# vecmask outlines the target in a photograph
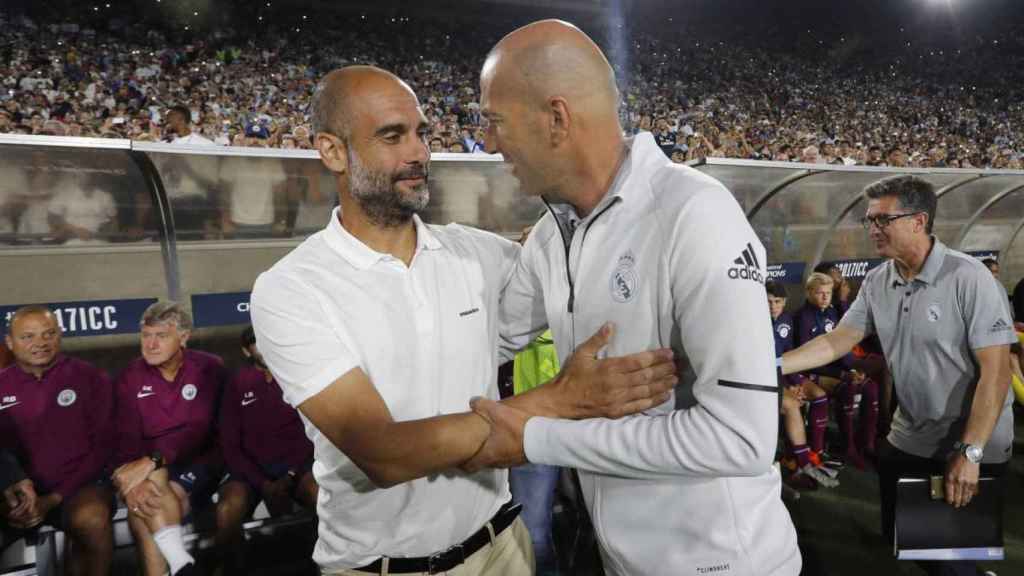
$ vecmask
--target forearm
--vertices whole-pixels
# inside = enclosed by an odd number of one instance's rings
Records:
[[[410,421],[390,422],[349,435],[344,444],[352,449],[344,450],[377,487],[386,488],[405,482],[456,468],[470,459],[479,449],[489,434],[490,428],[485,420],[472,412],[468,412]]]
[[[783,355],[782,371],[784,375],[805,371],[829,364],[848,352],[852,347],[842,350],[840,342],[836,342],[835,331],[815,338],[794,350],[789,351]]]
[[[963,443],[985,446],[1001,414],[1009,389],[1010,376],[1008,366],[1002,370],[983,371],[976,387],[970,413],[961,439]]]

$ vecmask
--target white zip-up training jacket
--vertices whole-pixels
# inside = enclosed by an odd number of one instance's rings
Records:
[[[609,320],[616,325],[608,357],[670,346],[691,365],[682,376],[674,399],[644,414],[618,419],[562,420],[534,417],[526,424],[524,444],[529,461],[577,468],[586,502],[601,545],[606,572],[616,575],[796,576],[802,567],[794,527],[780,497],[780,474],[772,465],[777,440],[779,412],[773,336],[763,283],[766,272],[765,251],[733,196],[721,183],[693,169],[669,162],[648,132],[631,140],[630,150],[606,198],[585,218],[577,220],[570,206],[553,205],[532,230],[502,302],[503,357],[526,345],[545,325],[550,325],[561,361]]]

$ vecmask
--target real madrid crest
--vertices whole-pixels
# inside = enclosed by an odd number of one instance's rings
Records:
[[[59,406],[64,407],[68,407],[75,403],[77,396],[76,392],[71,389],[63,389],[59,394],[57,398],[57,402]]]
[[[190,401],[194,399],[197,395],[197,389],[195,385],[190,383],[185,385],[182,389],[182,396],[185,400]]]
[[[939,303],[935,302],[928,306],[927,312],[928,320],[933,323],[938,321],[941,317],[941,309]]]
[[[617,302],[623,303],[631,301],[635,296],[638,283],[634,268],[635,266],[635,258],[631,251],[628,250],[620,256],[609,282],[609,288],[613,299]]]

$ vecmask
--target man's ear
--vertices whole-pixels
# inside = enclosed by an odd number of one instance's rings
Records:
[[[568,140],[572,117],[569,110],[568,104],[564,98],[560,97],[553,97],[548,100],[549,128],[549,132],[552,144],[556,146]]]
[[[347,149],[347,144],[337,137],[333,135],[325,133],[317,133],[314,142],[315,146],[319,152],[322,162],[331,172],[340,173],[344,173],[348,170],[347,162],[348,158]]]

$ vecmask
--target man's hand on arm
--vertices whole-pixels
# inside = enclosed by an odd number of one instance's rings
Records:
[[[355,463],[376,486],[383,488],[458,467],[471,458],[479,449],[489,434],[489,426],[485,420],[473,412],[442,415],[416,420],[395,422],[383,399],[362,369],[353,368],[322,391],[300,404],[298,408],[332,443]]]
[[[797,348],[788,352],[783,355],[782,374],[786,375],[805,371],[829,364],[848,353],[864,338],[865,333],[852,327],[840,324],[832,331],[817,337]]]
[[[113,481],[120,494],[125,497],[147,478],[156,468],[156,463],[150,458],[145,456],[140,458],[126,463],[117,468],[114,472],[112,476]]]
[[[672,349],[658,349],[615,358],[598,358],[599,353],[610,341],[614,331],[609,323],[578,347],[567,360],[557,377],[543,385],[523,394],[507,399],[503,403],[530,414],[556,418],[579,419],[596,417],[617,418],[649,409],[666,401],[678,380]]]
[[[472,473],[484,468],[508,468],[527,463],[523,440],[526,423],[532,415],[514,407],[476,396],[471,401],[470,405],[474,411],[487,421],[490,426],[490,432],[486,440],[477,453],[461,467],[464,471]]]

